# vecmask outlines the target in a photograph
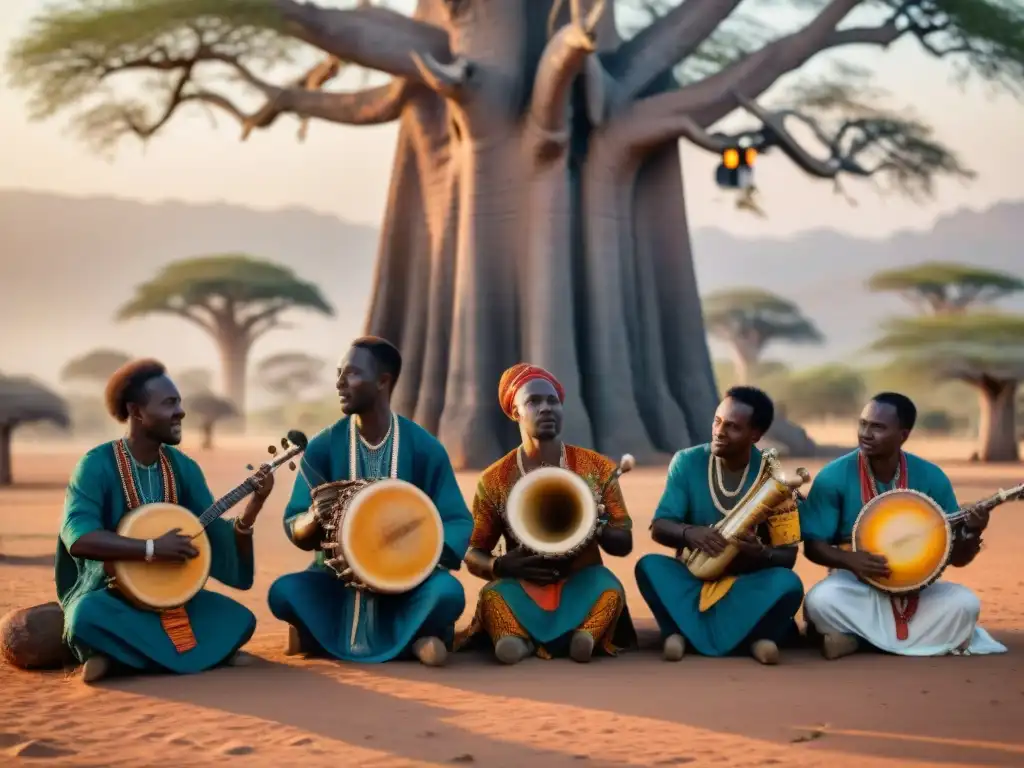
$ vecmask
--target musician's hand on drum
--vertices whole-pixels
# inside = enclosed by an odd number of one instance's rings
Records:
[[[199,552],[194,546],[190,537],[181,534],[180,530],[176,528],[158,538],[153,540],[153,559],[158,561],[182,563],[198,556]]]
[[[528,550],[517,548],[495,559],[492,570],[497,578],[514,578],[543,585],[555,583],[561,579],[561,574],[556,564],[549,560],[538,555],[531,554]]]
[[[861,551],[848,553],[848,569],[856,576],[863,581],[873,578],[886,578],[892,574],[885,557]]]
[[[733,542],[741,554],[750,557],[755,558],[763,555],[766,549],[764,545],[756,535],[750,532],[746,532],[737,535],[733,538]]]
[[[693,526],[686,529],[684,538],[691,549],[699,550],[709,555],[714,556],[721,554],[726,548],[728,543],[724,537],[716,530],[711,527],[703,526]]]

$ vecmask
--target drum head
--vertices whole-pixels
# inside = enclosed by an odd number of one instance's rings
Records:
[[[398,479],[389,479],[372,483],[356,494],[345,514],[341,526],[341,544],[348,564],[357,578],[374,591],[384,593],[404,593],[422,583],[436,567],[443,549],[444,533],[441,519],[430,497],[415,485]]]
[[[155,609],[168,609],[182,606],[197,593],[209,577],[212,560],[212,551],[207,537],[197,517],[186,508],[174,504],[158,503],[144,506],[126,515],[120,525],[120,535],[146,540],[158,538],[178,527],[182,535],[192,536],[199,534],[192,543],[199,552],[198,556],[183,563],[125,561],[118,563],[115,572],[118,581],[129,594]]]
[[[887,558],[892,575],[885,579],[869,580],[873,585],[889,593],[911,592],[928,585],[941,574],[948,557],[952,541],[951,529],[943,511],[931,498],[919,492],[907,489],[895,489],[877,496],[865,506],[859,515],[853,531],[853,551],[867,551]]]
[[[589,539],[597,523],[597,512],[591,488],[583,478],[573,472],[555,467],[543,467],[530,472],[513,485],[506,504],[507,520],[511,535],[525,547],[538,554],[558,556],[575,550]],[[566,514],[566,510],[573,510],[573,514]]]

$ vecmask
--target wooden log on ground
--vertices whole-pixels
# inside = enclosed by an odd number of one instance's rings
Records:
[[[44,604],[11,611],[0,619],[0,655],[9,664],[20,669],[33,670],[61,669],[66,665],[73,665],[75,660],[63,639],[64,616],[61,606],[56,601]]]

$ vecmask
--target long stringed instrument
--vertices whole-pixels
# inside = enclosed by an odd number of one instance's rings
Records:
[[[183,606],[203,588],[209,578],[212,560],[212,550],[205,528],[256,490],[255,475],[248,478],[216,501],[198,517],[190,510],[176,503],[159,502],[139,506],[124,516],[117,525],[117,533],[122,536],[146,540],[158,538],[177,528],[182,535],[191,537],[193,544],[199,555],[182,563],[168,562],[120,561],[106,563],[111,587],[120,592],[131,604],[143,609],[159,612]],[[274,459],[262,466],[272,473],[287,462],[294,471],[293,459],[305,450],[308,440],[302,432],[292,429],[281,442],[284,453],[278,456],[276,446],[270,446],[269,451]]]

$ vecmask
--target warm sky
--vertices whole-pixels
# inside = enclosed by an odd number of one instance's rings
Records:
[[[225,117],[214,131],[204,113],[179,117],[167,132],[144,149],[133,142],[122,145],[113,161],[101,160],[65,133],[62,117],[45,124],[28,124],[24,107],[25,94],[5,88],[0,91],[0,186],[86,194],[106,194],[150,200],[171,198],[198,201],[221,201],[263,207],[303,206],[335,214],[354,221],[378,224],[385,203],[395,127],[359,128],[314,124],[305,145],[295,141],[294,121],[284,120],[271,132],[259,133],[242,145],[235,126]],[[1024,144],[1020,140],[1024,109],[1009,97],[991,98],[979,84],[962,91],[952,84],[952,68],[926,59],[909,39],[888,52],[866,51],[856,61],[874,66],[900,109],[910,108],[935,127],[938,137],[958,149],[967,165],[980,173],[973,185],[944,184],[936,201],[922,206],[896,199],[881,199],[865,185],[848,184],[860,204],[855,208],[832,194],[829,182],[810,182],[779,156],[765,157],[756,177],[770,218],[761,221],[749,216],[737,216],[728,198],[711,183],[716,159],[690,147],[684,150],[689,213],[694,226],[713,225],[753,235],[782,235],[813,227],[832,227],[867,236],[879,236],[903,227],[927,227],[940,214],[964,206],[980,209],[1000,200],[1024,197],[1020,173],[1024,168]],[[0,48],[5,49],[35,11],[46,4],[43,0],[6,0],[0,4]]]

